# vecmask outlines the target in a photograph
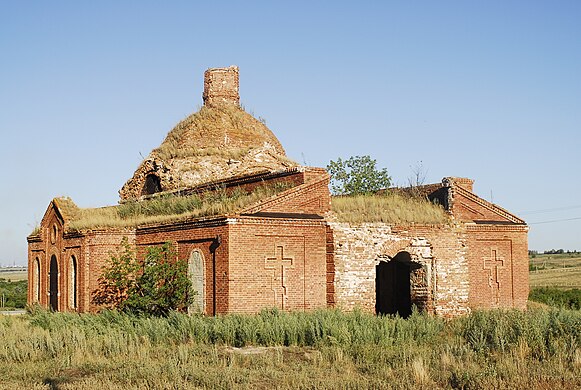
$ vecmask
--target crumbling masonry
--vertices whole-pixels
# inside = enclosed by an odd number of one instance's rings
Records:
[[[473,193],[472,179],[448,177],[440,183],[418,187],[416,191],[444,208],[451,219],[446,223],[437,225],[372,223],[351,224],[337,221],[330,207],[329,177],[325,169],[300,166],[287,158],[282,145],[265,125],[242,110],[239,105],[239,72],[237,67],[208,69],[205,74],[202,109],[178,124],[168,135],[165,141],[144,160],[120,191],[120,205],[105,209],[115,213],[126,204],[146,205],[155,199],[196,195],[203,199],[233,196],[257,196],[254,201],[234,210],[130,223],[81,223],[87,214],[101,212],[101,209],[79,209],[69,198],[56,198],[50,204],[37,231],[28,237],[29,288],[27,301],[60,311],[88,312],[99,310],[90,300],[101,271],[124,237],[142,254],[145,247],[172,242],[179,257],[189,261],[189,275],[198,294],[191,310],[210,315],[221,313],[254,313],[264,308],[276,307],[282,310],[308,310],[325,307],[338,307],[347,311],[357,307],[370,312],[408,316],[414,306],[423,311],[447,317],[464,314],[475,308],[526,307],[528,291],[527,227],[524,221]],[[256,195],[266,186],[279,189],[262,197]]]

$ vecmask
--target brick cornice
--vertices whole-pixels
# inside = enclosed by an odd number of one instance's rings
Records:
[[[222,214],[222,216],[210,218],[205,218],[191,219],[180,221],[176,221],[160,224],[155,224],[144,226],[140,226],[135,229],[137,234],[144,233],[155,233],[190,229],[195,228],[225,226],[228,221],[228,216]]]
[[[291,218],[270,218],[247,216],[236,216],[238,217],[229,218],[228,221],[229,224],[286,224],[294,226],[326,226],[327,222],[323,219],[313,219]]]
[[[513,225],[501,225],[492,223],[490,224],[466,224],[466,229],[473,232],[480,231],[484,232],[485,231],[510,232],[529,232],[529,227],[523,224]]]

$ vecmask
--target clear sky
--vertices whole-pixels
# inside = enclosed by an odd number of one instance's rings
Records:
[[[523,217],[530,225],[529,248],[581,250],[581,1],[327,1],[156,2],[151,1],[39,2],[0,1],[0,265],[26,264],[26,237],[39,222],[53,196],[69,195],[81,208],[108,205],[118,202],[117,192],[143,159],[177,122],[200,107],[204,72],[208,67],[240,66],[240,97],[247,111],[264,118],[293,160],[315,166],[326,166],[330,159],[369,154],[390,172],[396,184],[406,184],[412,167],[421,161],[427,172],[427,182],[438,182],[445,176],[473,177],[476,193]]]

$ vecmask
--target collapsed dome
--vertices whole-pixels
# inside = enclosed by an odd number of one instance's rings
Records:
[[[233,66],[228,68],[216,68],[207,70],[205,74],[204,105],[199,111],[189,116],[178,124],[170,131],[161,145],[151,153],[140,165],[131,179],[127,181],[120,191],[121,200],[135,199],[155,193],[194,187],[206,183],[231,177],[264,172],[271,172],[298,165],[287,158],[284,149],[272,131],[263,123],[244,111],[239,105],[238,88],[238,68]]]

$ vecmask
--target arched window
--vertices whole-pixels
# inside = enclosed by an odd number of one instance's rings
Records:
[[[34,262],[33,269],[33,279],[32,283],[33,289],[33,302],[37,303],[40,302],[40,290],[41,292],[40,283],[40,262],[38,257],[36,257]]]
[[[77,262],[75,256],[73,255],[70,260],[69,273],[69,307],[73,309],[77,309],[77,295],[78,285],[77,266]]]
[[[162,190],[162,188],[160,179],[157,175],[153,174],[148,174],[146,177],[145,183],[142,191],[142,195],[149,195],[163,191]]]
[[[205,267],[204,258],[201,251],[197,249],[194,249],[191,254],[188,261],[188,276],[190,279],[192,284],[192,288],[195,293],[192,304],[188,308],[189,313],[205,313]]]

